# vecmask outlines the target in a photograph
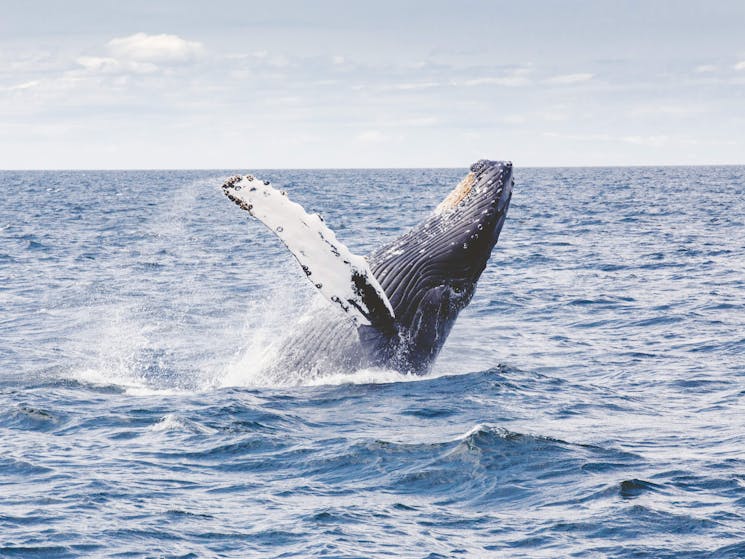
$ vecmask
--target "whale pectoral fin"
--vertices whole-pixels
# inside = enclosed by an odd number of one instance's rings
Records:
[[[392,331],[394,322],[394,312],[384,291],[374,276],[365,258],[352,253],[325,224],[319,214],[309,214],[298,204],[289,200],[285,193],[272,187],[268,181],[261,181],[249,175],[232,177],[223,184],[223,191],[232,201],[258,219],[280,238],[300,264],[306,276],[325,298],[350,316],[357,326],[372,326],[384,332]]]

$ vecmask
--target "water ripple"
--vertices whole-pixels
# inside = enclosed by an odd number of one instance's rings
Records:
[[[613,169],[518,169],[510,216],[471,305],[462,313],[430,377],[409,377],[390,370],[321,371],[313,380],[291,375],[282,383],[264,372],[301,313],[318,303],[283,246],[259,225],[227,206],[218,185],[235,171],[173,172],[0,172],[0,188],[7,203],[0,206],[0,465],[2,557],[528,557],[624,557],[726,559],[745,556],[741,537],[745,503],[744,274],[745,169],[741,167]],[[363,254],[407,230],[431,209],[460,177],[461,170],[265,171],[265,175],[293,192],[293,199],[320,212],[352,250]]]

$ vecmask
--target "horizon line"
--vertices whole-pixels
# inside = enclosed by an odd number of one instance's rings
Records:
[[[77,168],[71,167],[67,168],[2,168],[0,172],[68,172],[72,171],[81,172],[85,171],[96,172],[131,171],[225,171],[241,167],[197,167],[192,168],[176,167],[159,167],[89,168],[85,167]],[[634,164],[624,165],[620,164],[606,165],[539,165],[513,166],[519,169],[571,169],[594,168],[647,168],[704,167],[738,167],[745,166],[745,163],[700,163],[698,164]],[[470,165],[463,166],[449,166],[379,167],[242,167],[251,171],[311,171],[334,170],[431,170],[435,169],[448,170],[467,169]]]

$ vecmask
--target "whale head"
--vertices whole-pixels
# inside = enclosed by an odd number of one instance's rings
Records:
[[[396,343],[388,346],[395,354],[394,358],[397,368],[419,373],[427,371],[443,345],[458,314],[471,300],[479,278],[485,268],[502,229],[511,198],[513,184],[512,163],[481,160],[471,166],[470,171],[437,207],[431,215],[409,232],[373,253],[369,258],[372,270],[385,292],[394,310],[397,330]],[[386,361],[390,362],[392,357],[386,356]]]

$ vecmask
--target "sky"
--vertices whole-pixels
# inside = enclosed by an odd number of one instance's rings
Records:
[[[516,166],[745,164],[745,2],[676,0],[454,1],[220,1],[0,0],[0,169],[240,169],[384,167],[464,167],[481,158],[514,160]]]

